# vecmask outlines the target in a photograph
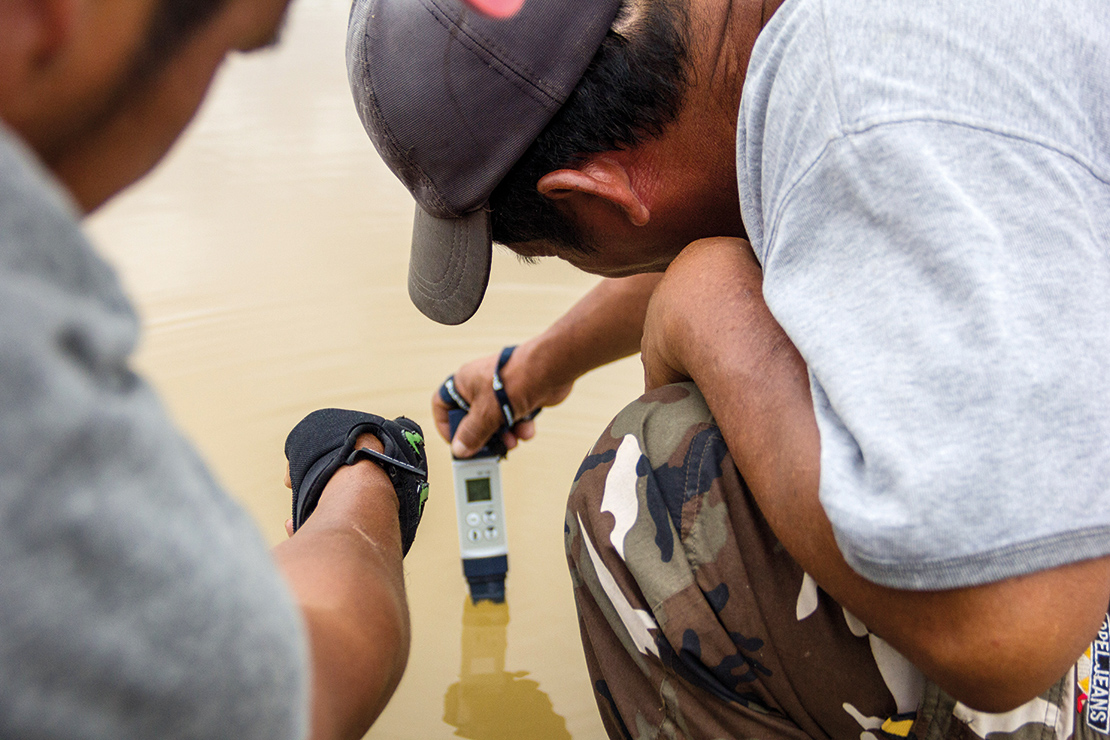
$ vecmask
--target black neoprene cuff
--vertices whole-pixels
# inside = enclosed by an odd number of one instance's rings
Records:
[[[315,509],[327,482],[340,467],[365,459],[375,462],[388,474],[398,497],[403,553],[407,554],[415,535],[427,496],[427,464],[422,431],[416,423],[404,416],[392,421],[364,412],[340,409],[323,409],[310,413],[290,432],[285,445],[293,491],[293,527],[297,530]],[[383,444],[382,454],[366,448],[356,449],[357,438],[364,433],[374,434]]]

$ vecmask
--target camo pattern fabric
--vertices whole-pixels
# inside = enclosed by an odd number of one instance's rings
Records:
[[[1094,644],[1088,654],[1085,685],[1083,661],[1042,697],[1006,715],[989,715],[964,708],[924,679],[911,664],[822,591],[781,546],[762,517],[696,387],[688,383],[656,389],[628,407],[611,424],[580,467],[570,497],[564,532],[587,664],[604,726],[612,740],[790,739],[817,738],[948,740],[1092,740],[1106,737],[1083,720],[1083,704],[1094,700],[1099,655]]]

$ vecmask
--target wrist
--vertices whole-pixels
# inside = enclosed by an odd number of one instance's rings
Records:
[[[529,413],[542,402],[537,389],[544,388],[550,371],[547,358],[547,351],[541,339],[537,337],[518,345],[509,360],[501,370],[500,374],[514,413],[518,419]]]
[[[514,365],[519,361],[519,365],[513,369],[513,374],[522,388],[552,388],[572,384],[590,368],[576,368],[569,360],[579,354],[574,343],[566,338],[556,325],[537,336],[519,345],[509,366]]]
[[[362,459],[354,463],[341,466],[332,476],[321,495],[321,506],[335,489],[348,491],[355,490],[362,490],[368,493],[376,493],[379,488],[392,496],[394,504],[396,497],[389,476],[381,466],[369,459]],[[378,437],[368,432],[357,437],[355,448],[368,448],[380,453],[384,451],[384,445]]]
[[[319,519],[321,524],[356,523],[361,526],[370,520],[377,521],[384,516],[395,519],[399,516],[399,501],[388,475],[382,468],[370,460],[361,460],[351,465],[344,465],[335,472],[324,488],[315,512],[304,526],[310,526]]]

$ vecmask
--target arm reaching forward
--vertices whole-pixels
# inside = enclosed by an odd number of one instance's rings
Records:
[[[401,560],[413,541],[427,495],[427,469],[422,432],[413,421],[402,418],[390,421],[362,412],[326,409],[311,413],[290,434],[285,447],[290,462],[287,483],[294,491],[294,517],[286,526],[292,536],[273,551],[302,610],[308,634],[312,669],[312,735],[315,740],[361,738],[395,691],[406,665],[410,636]]]
[[[335,472],[314,514],[293,537],[277,546],[273,552],[302,609],[309,639],[312,673],[312,739],[361,738],[394,692],[406,665],[409,643],[409,621],[404,589],[397,499],[386,473],[366,460]],[[362,443],[372,447],[377,440],[367,434]]]
[[[500,373],[511,403],[518,417],[545,406],[556,405],[566,398],[576,380],[589,371],[639,351],[647,303],[662,274],[651,273],[625,278],[603,280],[542,334],[520,345]],[[490,382],[499,356],[493,355],[465,364],[454,375],[455,387],[470,404],[470,411],[460,424],[453,442],[453,453],[458,457],[468,457],[478,450],[505,423]],[[431,401],[438,431],[445,439],[450,440],[446,405],[437,393]],[[520,439],[530,439],[534,433],[534,422],[517,422],[505,441],[510,450]]]

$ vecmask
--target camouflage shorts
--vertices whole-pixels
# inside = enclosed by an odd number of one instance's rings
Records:
[[[565,536],[586,658],[602,719],[612,740],[700,739],[875,738],[1030,740],[1104,738],[1110,669],[1110,631],[1106,627],[1086,657],[1042,697],[1008,714],[978,713],[957,703],[923,678],[912,665],[818,588],[781,546],[756,507],[698,390],[690,383],[658,389],[628,407],[612,423],[581,466],[569,499]]]

